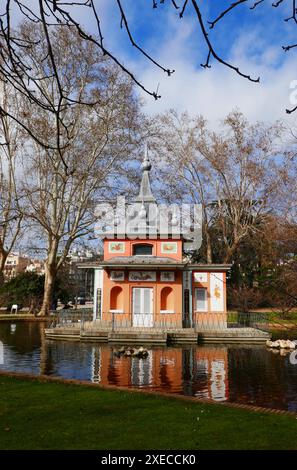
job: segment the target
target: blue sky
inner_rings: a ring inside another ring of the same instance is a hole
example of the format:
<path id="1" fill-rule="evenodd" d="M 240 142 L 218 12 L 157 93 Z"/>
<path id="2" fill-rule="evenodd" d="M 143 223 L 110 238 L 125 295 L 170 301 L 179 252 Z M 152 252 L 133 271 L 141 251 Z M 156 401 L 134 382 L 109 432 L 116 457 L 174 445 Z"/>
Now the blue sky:
<path id="1" fill-rule="evenodd" d="M 169 78 L 140 54 L 130 43 L 125 30 L 120 28 L 120 15 L 116 0 L 93 0 L 100 16 L 106 47 L 122 61 L 150 91 L 158 90 L 162 97 L 158 102 L 139 90 L 140 96 L 144 99 L 146 111 L 151 115 L 172 108 L 182 111 L 186 110 L 191 114 L 203 114 L 214 125 L 235 107 L 241 109 L 251 121 L 259 120 L 272 121 L 279 118 L 286 119 L 290 126 L 294 125 L 297 113 L 287 116 L 284 109 L 292 107 L 290 103 L 290 83 L 297 79 L 297 48 L 285 53 L 280 46 L 297 42 L 297 25 L 292 21 L 287 22 L 283 20 L 291 15 L 292 0 L 285 0 L 278 9 L 271 6 L 273 0 L 265 0 L 254 10 L 249 10 L 256 0 L 249 0 L 232 11 L 210 32 L 216 51 L 225 59 L 240 67 L 242 72 L 261 78 L 260 84 L 254 84 L 238 76 L 232 71 L 213 61 L 211 69 L 204 69 L 199 65 L 205 61 L 207 52 L 204 39 L 200 33 L 195 13 L 190 0 L 183 19 L 179 19 L 179 11 L 173 8 L 171 0 L 166 0 L 156 9 L 152 9 L 152 0 L 122 0 L 132 34 L 140 46 L 167 68 L 175 69 L 175 73 Z M 225 8 L 235 0 L 197 0 L 204 14 L 205 20 L 212 20 Z M 86 7 L 80 7 L 77 17 L 91 33 L 95 33 L 95 23 L 91 16 L 91 10 Z M 37 0 L 26 0 L 27 4 L 38 6 Z M 180 6 L 184 0 L 175 0 Z"/>
<path id="2" fill-rule="evenodd" d="M 177 70 L 170 78 L 160 71 L 131 46 L 124 29 L 120 30 L 120 17 L 117 5 L 115 0 L 96 0 L 96 4 L 99 12 L 106 45 L 137 77 L 150 90 L 158 89 L 163 98 L 157 102 L 141 92 L 140 94 L 145 100 L 147 112 L 152 114 L 171 108 L 175 108 L 181 111 L 187 110 L 192 114 L 203 114 L 214 122 L 236 107 L 240 109 L 251 119 L 273 120 L 279 118 L 286 118 L 290 123 L 295 121 L 295 116 L 288 117 L 285 113 L 285 108 L 291 106 L 289 101 L 290 91 L 289 86 L 291 81 L 297 79 L 297 49 L 287 53 L 282 51 L 281 46 L 292 43 L 297 32 L 297 26 L 292 22 L 283 22 L 291 13 L 291 2 L 287 1 L 277 9 L 271 7 L 272 0 L 266 0 L 254 10 L 250 10 L 253 0 L 239 6 L 211 31 L 216 50 L 227 60 L 240 67 L 242 71 L 254 77 L 261 76 L 261 84 L 251 83 L 235 75 L 235 73 L 214 62 L 210 70 L 201 69 L 200 63 L 205 61 L 207 51 L 204 40 L 199 30 L 196 17 L 190 0 L 183 19 L 179 19 L 179 12 L 173 8 L 170 0 L 165 0 L 164 5 L 159 5 L 157 9 L 152 9 L 152 0 L 123 0 L 131 31 L 139 44 L 166 67 Z M 199 0 L 206 19 L 214 19 L 223 7 L 232 3 L 222 0 Z M 94 31 L 94 25 L 85 13 L 84 20 L 88 28 Z"/>

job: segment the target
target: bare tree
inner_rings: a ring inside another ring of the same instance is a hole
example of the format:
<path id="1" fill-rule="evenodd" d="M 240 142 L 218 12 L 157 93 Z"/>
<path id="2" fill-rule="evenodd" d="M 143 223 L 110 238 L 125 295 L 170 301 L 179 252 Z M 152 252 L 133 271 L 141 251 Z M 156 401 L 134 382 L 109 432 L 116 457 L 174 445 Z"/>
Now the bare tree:
<path id="1" fill-rule="evenodd" d="M 267 263 L 270 269 L 264 286 L 269 293 L 270 303 L 272 311 L 284 318 L 290 318 L 290 311 L 296 310 L 297 302 L 297 202 L 296 192 L 297 162 L 296 144 L 297 140 L 296 133 L 296 129 L 292 128 L 285 136 L 285 154 L 279 169 L 279 174 L 278 183 L 273 198 L 273 203 L 277 213 L 274 229 L 268 231 L 267 236 L 272 242 L 273 249 L 270 255 Z"/>
<path id="2" fill-rule="evenodd" d="M 211 184 L 215 185 L 216 197 L 212 204 L 215 211 L 214 227 L 218 230 L 224 251 L 223 262 L 230 262 L 235 252 L 243 240 L 252 233 L 256 233 L 262 230 L 265 218 L 271 209 L 270 197 L 278 183 L 278 169 L 274 161 L 276 147 L 275 142 L 281 131 L 281 125 L 278 123 L 268 126 L 262 123 L 250 124 L 240 112 L 233 112 L 228 115 L 224 122 L 225 131 L 221 134 L 212 133 L 207 152 L 202 155 L 208 161 L 215 173 L 215 179 Z"/>
<path id="3" fill-rule="evenodd" d="M 189 198 L 193 202 L 202 204 L 207 250 L 207 261 L 212 262 L 214 247 L 221 246 L 221 262 L 230 262 L 241 242 L 251 233 L 261 230 L 261 224 L 271 204 L 270 198 L 278 184 L 278 169 L 274 162 L 275 142 L 282 130 L 279 123 L 269 126 L 260 123 L 250 124 L 241 113 L 236 111 L 229 114 L 224 121 L 222 130 L 215 132 L 208 129 L 207 124 L 202 117 L 191 119 L 184 113 L 180 118 L 175 112 L 161 118 L 160 135 L 161 154 L 167 157 L 165 171 L 170 176 L 172 198 L 181 193 L 184 199 Z M 177 183 L 178 191 L 172 190 Z"/>
<path id="4" fill-rule="evenodd" d="M 160 97 L 157 91 L 152 91 L 139 81 L 133 72 L 127 68 L 118 56 L 111 53 L 102 33 L 100 3 L 95 0 L 37 0 L 28 4 L 20 0 L 4 0 L 1 5 L 0 18 L 0 79 L 9 83 L 24 95 L 28 100 L 36 103 L 43 108 L 50 110 L 60 119 L 58 108 L 54 110 L 44 97 L 36 97 L 35 93 L 43 79 L 49 77 L 48 73 L 45 68 L 42 73 L 35 73 L 26 59 L 26 53 L 36 46 L 35 43 L 22 37 L 15 29 L 15 17 L 25 19 L 35 26 L 41 26 L 43 37 L 47 45 L 45 58 L 51 62 L 51 71 L 58 87 L 61 102 L 66 98 L 72 102 L 80 99 L 67 96 L 60 82 L 60 73 L 56 63 L 56 58 L 51 35 L 52 28 L 56 25 L 60 27 L 72 28 L 80 35 L 81 39 L 92 44 L 113 61 L 144 91 L 156 99 Z M 187 12 L 192 12 L 196 18 L 197 28 L 204 40 L 206 60 L 200 64 L 205 68 L 211 68 L 211 62 L 219 62 L 244 78 L 253 82 L 259 82 L 259 77 L 253 77 L 248 73 L 239 69 L 237 65 L 226 60 L 216 48 L 214 35 L 216 24 L 223 23 L 227 16 L 246 7 L 251 14 L 256 9 L 267 4 L 269 0 L 241 0 L 233 1 L 225 6 L 219 6 L 213 19 L 209 19 L 207 4 L 204 8 L 198 0 L 171 0 L 170 4 L 177 14 L 177 18 L 182 19 Z M 120 27 L 125 31 L 132 46 L 142 55 L 155 66 L 169 76 L 175 71 L 160 63 L 135 40 L 129 22 L 129 5 L 124 7 L 124 2 L 120 0 L 114 0 L 115 21 L 119 21 Z M 296 11 L 296 0 L 286 1 L 288 8 L 288 16 L 285 21 L 297 24 Z M 93 21 L 96 26 L 96 34 L 91 34 L 80 19 L 85 10 L 89 19 Z M 163 4 L 170 3 L 163 0 L 152 0 L 149 5 L 156 11 L 156 15 Z M 285 0 L 270 1 L 273 8 L 278 8 Z M 283 45 L 284 52 L 295 48 L 297 44 Z M 14 113 L 14 118 L 24 125 L 23 121 Z M 296 107 L 286 111 L 289 113 L 295 111 Z M 139 16 L 142 8 L 139 8 Z"/>
<path id="5" fill-rule="evenodd" d="M 203 156 L 207 152 L 208 146 L 208 131 L 207 124 L 204 118 L 200 116 L 193 118 L 189 116 L 186 112 L 180 115 L 173 110 L 160 116 L 158 120 L 159 126 L 155 132 L 156 138 L 153 139 L 156 159 L 162 158 L 162 162 L 158 165 L 162 196 L 172 203 L 179 199 L 184 202 L 189 198 L 192 203 L 201 204 L 203 217 L 203 232 L 206 245 L 206 256 L 208 264 L 212 262 L 211 230 L 213 215 L 210 204 L 215 198 L 215 188 L 208 183 L 214 178 L 212 168 Z"/>
<path id="6" fill-rule="evenodd" d="M 122 73 L 97 51 L 91 43 L 85 43 L 73 30 L 56 28 L 52 46 L 55 51 L 56 62 L 66 98 L 61 102 L 61 110 L 66 128 L 49 112 L 33 104 L 25 109 L 26 100 L 20 110 L 25 115 L 26 126 L 46 142 L 60 142 L 56 147 L 40 145 L 36 139 L 32 139 L 31 144 L 26 146 L 25 175 L 24 191 L 28 208 L 25 213 L 41 230 L 46 241 L 45 286 L 43 303 L 40 314 L 45 315 L 50 311 L 55 279 L 67 256 L 72 243 L 78 239 L 87 236 L 93 231 L 96 218 L 95 208 L 97 203 L 108 194 L 109 198 L 119 187 L 121 177 L 133 146 L 133 135 L 138 123 L 139 114 L 138 105 L 133 93 L 133 84 Z M 40 83 L 40 91 L 54 107 L 59 93 L 55 79 L 50 77 Z M 43 66 L 39 59 L 46 51 L 46 45 L 40 40 L 30 59 L 38 65 Z M 76 95 L 93 100 L 95 104 L 91 107 L 77 103 L 71 103 L 67 98 Z M 38 28 L 32 29 L 30 25 L 23 25 L 23 32 L 31 38 L 39 34 Z"/>
<path id="7" fill-rule="evenodd" d="M 17 174 L 17 162 L 19 154 L 19 150 L 22 144 L 22 139 L 14 121 L 9 118 L 5 113 L 0 112 L 0 283 L 4 278 L 4 269 L 7 258 L 9 254 L 12 250 L 20 234 L 22 218 L 19 201 L 20 196 L 19 189 L 19 178 Z M 8 110 L 16 107 L 16 100 L 11 95 L 11 91 L 8 86 L 2 83 L 0 91 L 1 95 L 0 99 L 2 109 Z"/>

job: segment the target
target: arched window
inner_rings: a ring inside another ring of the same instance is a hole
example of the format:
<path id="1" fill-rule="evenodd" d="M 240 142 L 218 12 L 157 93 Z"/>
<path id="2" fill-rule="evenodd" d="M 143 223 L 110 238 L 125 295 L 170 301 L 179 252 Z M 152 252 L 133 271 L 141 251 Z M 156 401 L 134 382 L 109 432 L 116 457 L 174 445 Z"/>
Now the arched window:
<path id="1" fill-rule="evenodd" d="M 174 296 L 173 289 L 170 287 L 164 287 L 161 292 L 161 311 L 164 312 L 173 313 L 174 311 Z"/>
<path id="2" fill-rule="evenodd" d="M 151 244 L 134 244 L 133 247 L 133 255 L 152 255 L 152 251 L 153 247 Z"/>
<path id="3" fill-rule="evenodd" d="M 110 292 L 110 310 L 117 311 L 123 311 L 123 291 L 121 287 L 117 286 L 116 286 L 112 288 Z"/>

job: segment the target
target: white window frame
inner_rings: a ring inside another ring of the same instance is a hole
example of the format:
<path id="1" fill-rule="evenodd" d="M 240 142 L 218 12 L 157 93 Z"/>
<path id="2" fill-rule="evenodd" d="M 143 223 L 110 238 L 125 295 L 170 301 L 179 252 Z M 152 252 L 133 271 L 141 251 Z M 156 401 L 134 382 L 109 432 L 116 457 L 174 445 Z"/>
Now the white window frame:
<path id="1" fill-rule="evenodd" d="M 208 310 L 208 302 L 207 289 L 202 287 L 199 287 L 195 288 L 195 312 L 207 312 Z M 198 291 L 203 291 L 204 293 L 204 309 L 198 308 L 197 301 L 197 295 Z"/>
<path id="2" fill-rule="evenodd" d="M 153 327 L 154 321 L 154 289 L 151 287 L 133 287 L 132 290 L 132 316 L 133 314 L 132 325 L 134 326 Z M 146 291 L 149 290 L 150 294 L 150 312 L 144 312 L 145 308 L 144 307 L 144 291 Z M 139 312 L 135 311 L 136 299 L 136 294 L 137 290 L 139 293 Z"/>

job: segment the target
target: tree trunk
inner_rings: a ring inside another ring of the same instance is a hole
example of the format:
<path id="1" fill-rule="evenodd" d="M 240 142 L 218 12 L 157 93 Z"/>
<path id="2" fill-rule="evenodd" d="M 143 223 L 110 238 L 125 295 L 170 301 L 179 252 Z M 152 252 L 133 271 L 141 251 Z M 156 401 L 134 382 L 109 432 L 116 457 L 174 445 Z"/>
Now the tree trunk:
<path id="1" fill-rule="evenodd" d="M 234 243 L 230 246 L 226 246 L 226 250 L 225 255 L 223 262 L 226 264 L 230 263 L 232 262 L 232 258 L 234 254 L 237 249 L 238 245 L 238 243 Z"/>
<path id="2" fill-rule="evenodd" d="M 49 313 L 52 307 L 53 295 L 54 285 L 56 278 L 56 267 L 50 264 L 46 263 L 45 271 L 45 275 L 44 292 L 42 305 L 39 314 L 38 312 L 38 316 L 45 316 L 49 315 Z"/>
<path id="3" fill-rule="evenodd" d="M 4 281 L 4 271 L 5 263 L 7 258 L 7 254 L 4 250 L 0 250 L 0 286 Z"/>
<path id="4" fill-rule="evenodd" d="M 207 229 L 206 234 L 206 249 L 207 263 L 210 264 L 212 263 L 212 251 L 211 238 L 209 233 Z"/>

